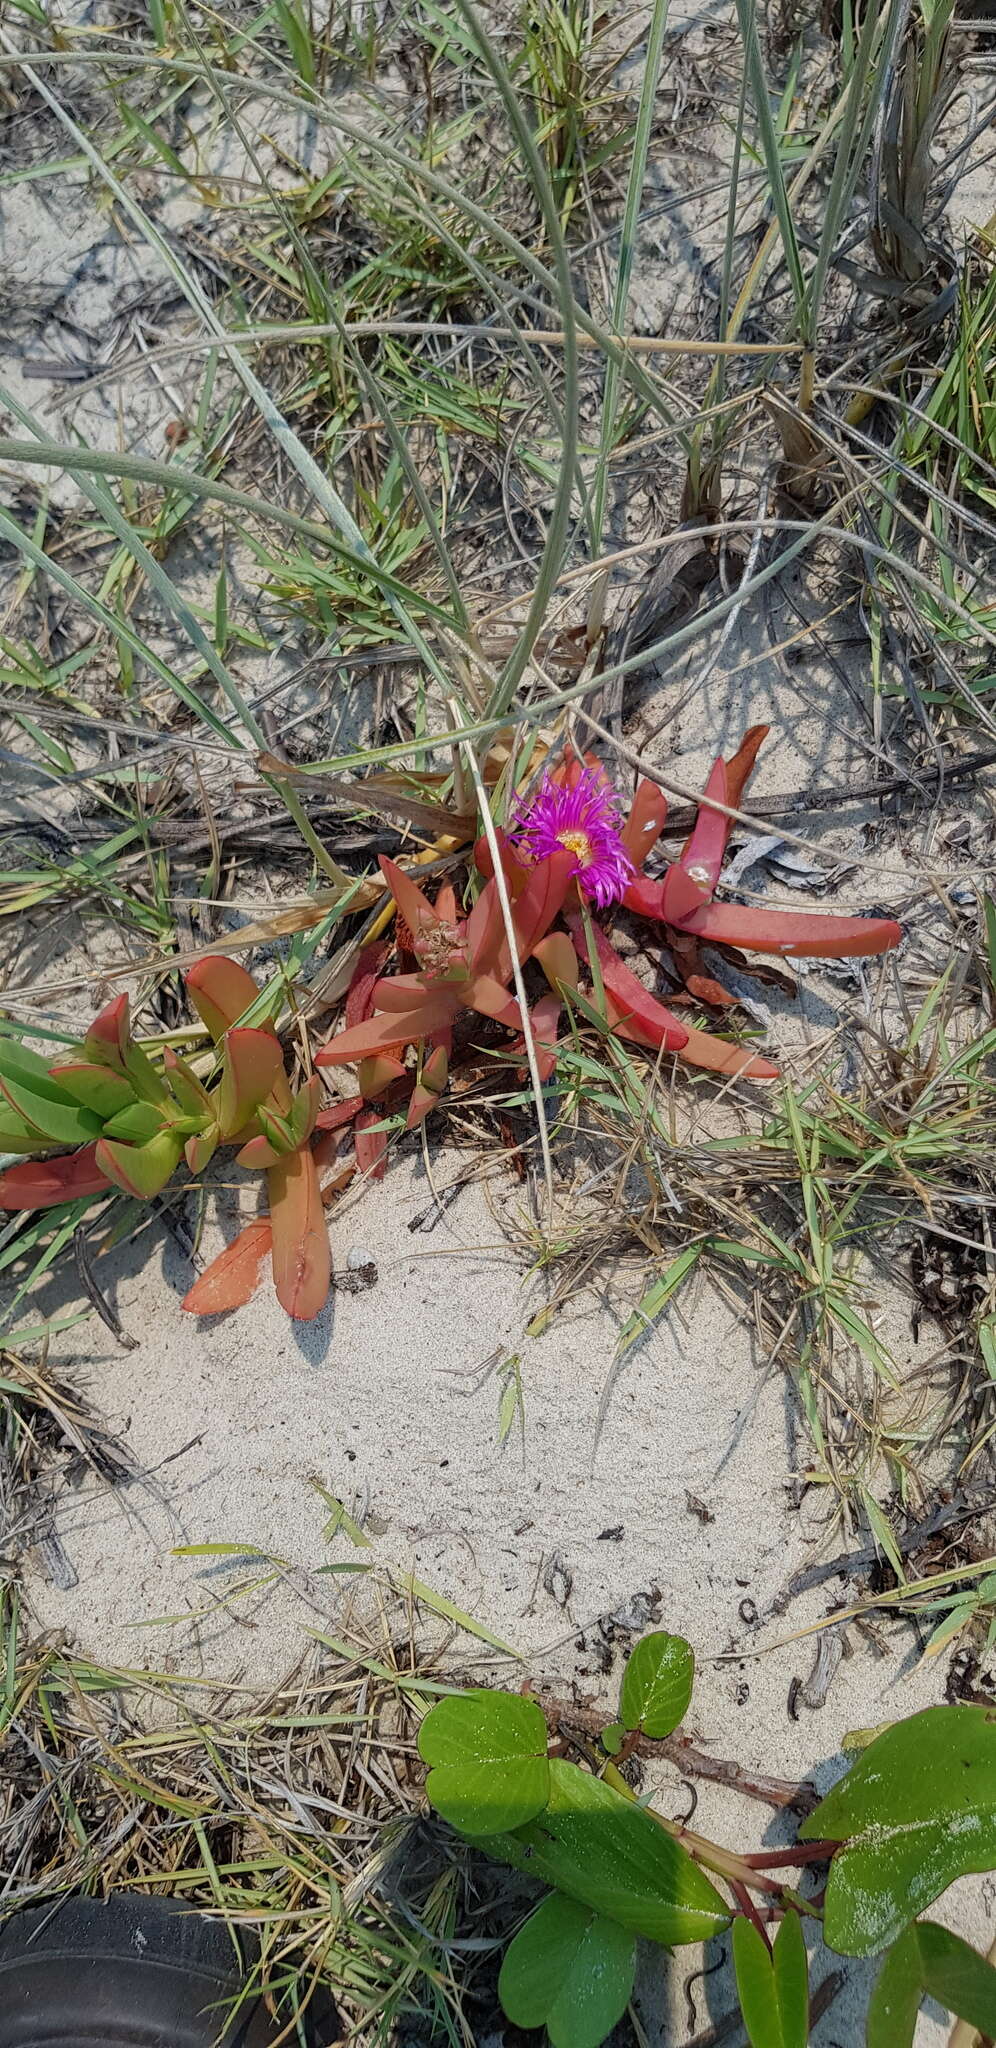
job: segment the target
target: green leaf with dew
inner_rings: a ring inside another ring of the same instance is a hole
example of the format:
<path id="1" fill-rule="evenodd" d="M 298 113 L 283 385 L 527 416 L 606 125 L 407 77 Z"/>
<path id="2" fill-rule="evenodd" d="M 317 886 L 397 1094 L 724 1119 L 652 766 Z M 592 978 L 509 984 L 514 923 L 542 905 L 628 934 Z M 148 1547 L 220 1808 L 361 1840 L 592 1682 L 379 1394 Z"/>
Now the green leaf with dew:
<path id="1" fill-rule="evenodd" d="M 961 1704 L 929 1708 L 893 1725 L 869 1745 L 847 1775 L 802 1824 L 800 1838 L 836 1840 L 845 1845 L 833 1859 L 826 1893 L 825 1936 L 829 1945 L 845 1955 L 868 1956 L 879 1952 L 960 1875 L 996 1869 L 996 1721 L 985 1708 Z"/>
<path id="2" fill-rule="evenodd" d="M 737 1988 L 746 2029 L 753 2048 L 806 2048 L 809 2031 L 808 1960 L 799 1914 L 789 1911 L 782 1920 L 771 1951 L 753 1923 L 742 1915 L 735 1920 L 733 1930 L 733 1951 Z"/>
<path id="3" fill-rule="evenodd" d="M 996 2037 L 996 1970 L 958 1935 L 932 1921 L 917 1921 L 906 1929 L 886 1954 L 870 1998 L 867 2019 L 866 2048 L 911 2048 L 923 1998 L 932 1998 L 987 2038 Z"/>
<path id="4" fill-rule="evenodd" d="M 620 1716 L 627 1729 L 638 1730 L 654 1738 L 666 1738 L 683 1719 L 691 1698 L 694 1679 L 694 1653 L 689 1643 L 683 1638 L 662 1631 L 644 1636 L 636 1645 L 624 1670 L 620 1698 Z"/>
<path id="5" fill-rule="evenodd" d="M 550 1797 L 540 1816 L 512 1833 L 481 1840 L 488 1854 L 571 1896 L 640 1935 L 666 1945 L 707 1940 L 727 1926 L 731 1915 L 722 1898 L 682 1846 L 643 1808 L 601 1780 L 557 1758 L 549 1760 Z"/>
<path id="6" fill-rule="evenodd" d="M 429 1712 L 419 1731 L 419 1753 L 430 1766 L 426 1790 L 431 1803 L 454 1827 L 476 1836 L 503 1834 L 533 1819 L 546 1806 L 550 1785 L 546 1722 L 538 1705 L 527 1697 L 479 1689 L 445 1699 Z"/>
<path id="7" fill-rule="evenodd" d="M 623 1927 L 570 1898 L 555 1893 L 545 1900 L 512 1940 L 502 1964 L 498 1988 L 503 2011 L 515 2026 L 530 2029 L 545 2026 L 553 2048 L 598 2048 L 626 2010 L 634 1983 L 636 1938 Z"/>

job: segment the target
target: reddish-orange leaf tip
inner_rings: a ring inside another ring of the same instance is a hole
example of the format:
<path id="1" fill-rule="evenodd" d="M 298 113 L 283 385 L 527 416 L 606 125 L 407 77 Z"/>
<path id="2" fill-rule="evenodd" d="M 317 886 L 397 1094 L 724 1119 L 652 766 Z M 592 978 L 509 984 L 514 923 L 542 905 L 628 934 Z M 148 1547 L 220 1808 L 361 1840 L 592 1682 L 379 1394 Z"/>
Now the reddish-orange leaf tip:
<path id="1" fill-rule="evenodd" d="M 250 1300 L 259 1283 L 262 1264 L 271 1247 L 272 1229 L 269 1219 L 259 1219 L 246 1227 L 215 1259 L 193 1285 L 181 1303 L 183 1311 L 199 1315 L 213 1315 L 239 1308 Z"/>

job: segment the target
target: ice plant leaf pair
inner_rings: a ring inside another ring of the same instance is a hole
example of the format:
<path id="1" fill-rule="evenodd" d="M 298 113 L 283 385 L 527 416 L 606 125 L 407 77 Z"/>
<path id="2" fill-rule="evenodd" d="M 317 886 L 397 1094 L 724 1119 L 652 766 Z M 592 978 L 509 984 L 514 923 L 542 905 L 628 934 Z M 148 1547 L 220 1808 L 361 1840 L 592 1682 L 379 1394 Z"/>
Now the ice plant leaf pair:
<path id="1" fill-rule="evenodd" d="M 191 1173 L 203 1172 L 219 1143 L 239 1143 L 239 1164 L 267 1171 L 270 1215 L 226 1249 L 189 1292 L 183 1306 L 194 1313 L 215 1313 L 243 1304 L 255 1289 L 262 1258 L 271 1249 L 277 1296 L 291 1317 L 308 1318 L 318 1313 L 328 1296 L 330 1256 L 317 1164 L 310 1145 L 320 1109 L 320 1082 L 312 1078 L 293 1096 L 274 1029 L 239 1022 L 258 1007 L 259 990 L 244 968 L 223 957 L 198 961 L 187 978 L 189 992 L 220 1053 L 220 1074 L 203 1077 L 168 1047 L 158 1067 L 132 1038 L 127 997 L 115 998 L 92 1024 L 76 1054 L 53 1068 L 14 1041 L 0 1043 L 0 1146 L 32 1152 L 89 1141 L 67 1157 L 28 1163 L 0 1175 L 0 1208 L 44 1208 L 117 1188 L 136 1199 L 151 1200 L 163 1189 L 184 1157 Z"/>
<path id="2" fill-rule="evenodd" d="M 331 1250 L 321 1200 L 318 1166 L 306 1141 L 298 1149 L 276 1159 L 267 1169 L 273 1276 L 278 1299 L 291 1318 L 307 1321 L 319 1313 L 327 1300 L 331 1275 Z M 258 991 L 252 977 L 237 963 L 221 957 L 198 962 L 187 977 L 187 986 L 199 1015 L 216 1041 L 223 1039 L 258 999 Z M 260 1262 L 249 1256 L 233 1261 L 230 1247 L 219 1256 L 229 1304 L 236 1307 L 253 1295 Z M 275 1034 L 268 1032 L 278 1056 L 268 1064 L 273 1082 L 265 1104 L 279 1120 L 292 1116 L 294 1105 Z M 181 1304 L 190 1312 L 205 1313 L 198 1305 L 211 1291 L 204 1286 L 214 1268 L 210 1266 Z M 258 1065 L 253 1067 L 253 1088 L 258 1084 L 262 1070 Z M 232 1299 L 240 1283 L 246 1288 L 241 1300 Z"/>
<path id="3" fill-rule="evenodd" d="M 736 755 L 728 762 L 718 758 L 711 771 L 696 825 L 684 851 L 658 881 L 638 872 L 628 884 L 622 899 L 625 907 L 642 916 L 661 921 L 688 937 L 783 957 L 870 957 L 893 948 L 902 936 L 897 921 L 885 918 L 837 917 L 719 903 L 713 901 L 733 821 L 728 812 L 737 809 L 768 727 L 750 727 Z M 655 785 L 639 782 L 629 823 L 657 816 Z M 640 826 L 635 824 L 631 837 L 638 837 Z"/>

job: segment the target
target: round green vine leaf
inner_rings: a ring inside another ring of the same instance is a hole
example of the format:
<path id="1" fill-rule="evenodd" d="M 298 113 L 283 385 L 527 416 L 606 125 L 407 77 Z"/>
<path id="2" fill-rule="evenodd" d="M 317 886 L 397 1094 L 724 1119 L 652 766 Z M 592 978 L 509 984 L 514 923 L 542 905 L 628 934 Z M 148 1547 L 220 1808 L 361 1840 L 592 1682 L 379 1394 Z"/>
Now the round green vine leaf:
<path id="1" fill-rule="evenodd" d="M 526 1697 L 481 1689 L 444 1698 L 427 1714 L 419 1733 L 419 1753 L 431 1767 L 427 1783 L 427 1797 L 442 1817 L 463 1832 L 483 1836 L 506 1832 L 534 1819 L 546 1807 L 550 1785 L 546 1722 L 537 1704 Z"/>

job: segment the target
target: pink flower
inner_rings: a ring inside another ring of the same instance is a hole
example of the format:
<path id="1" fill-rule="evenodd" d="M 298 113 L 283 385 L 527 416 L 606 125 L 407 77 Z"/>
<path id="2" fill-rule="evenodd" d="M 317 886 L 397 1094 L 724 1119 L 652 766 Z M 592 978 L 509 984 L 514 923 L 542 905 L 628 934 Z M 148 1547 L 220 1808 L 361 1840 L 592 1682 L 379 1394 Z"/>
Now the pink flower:
<path id="1" fill-rule="evenodd" d="M 634 866 L 621 840 L 619 802 L 613 790 L 599 775 L 585 768 L 571 789 L 545 776 L 536 794 L 526 803 L 517 804 L 510 835 L 519 852 L 535 863 L 565 849 L 576 857 L 573 871 L 584 894 L 602 908 L 621 897 L 634 873 Z"/>

